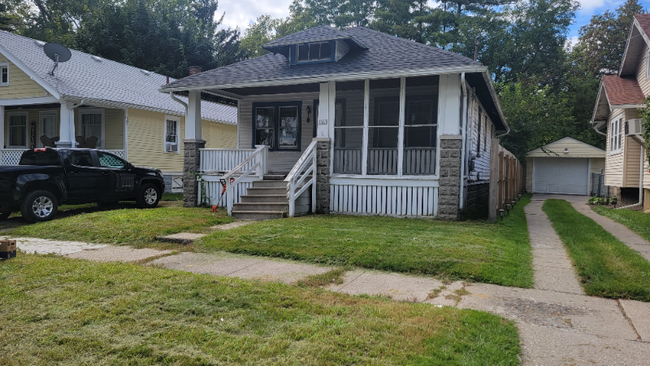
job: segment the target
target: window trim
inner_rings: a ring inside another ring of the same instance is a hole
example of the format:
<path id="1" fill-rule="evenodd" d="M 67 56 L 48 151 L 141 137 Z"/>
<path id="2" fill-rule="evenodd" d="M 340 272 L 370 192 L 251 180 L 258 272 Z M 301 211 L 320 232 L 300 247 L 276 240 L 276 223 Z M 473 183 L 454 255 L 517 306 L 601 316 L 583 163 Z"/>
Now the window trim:
<path id="1" fill-rule="evenodd" d="M 83 128 L 83 115 L 90 114 L 101 114 L 101 135 L 98 140 L 96 148 L 99 149 L 105 149 L 105 109 L 101 108 L 80 108 L 78 112 L 78 122 L 79 132 L 82 132 Z M 82 136 L 75 130 L 75 136 Z"/>
<path id="2" fill-rule="evenodd" d="M 309 42 L 302 43 L 298 43 L 290 46 L 289 50 L 290 56 L 290 65 L 298 65 L 318 63 L 322 63 L 331 62 L 335 61 L 336 56 L 337 42 L 334 40 L 327 41 Z M 329 43 L 331 49 L 329 58 L 324 58 L 316 60 L 298 61 L 298 50 L 299 46 L 315 44 L 323 44 L 325 43 Z"/>
<path id="3" fill-rule="evenodd" d="M 181 121 L 180 117 L 176 116 L 168 115 L 164 115 L 163 141 L 163 153 L 168 154 L 180 154 L 180 139 Z M 169 120 L 176 122 L 176 139 L 175 143 L 168 142 L 166 141 L 167 137 L 167 121 Z M 177 147 L 176 151 L 168 151 L 167 148 L 168 145 L 173 145 L 174 143 Z"/>
<path id="4" fill-rule="evenodd" d="M 610 148 L 609 154 L 611 155 L 616 154 L 621 152 L 621 145 L 622 138 L 621 127 L 622 117 L 611 120 L 610 123 L 610 143 L 609 150 Z"/>
<path id="5" fill-rule="evenodd" d="M 252 125 L 252 133 L 251 148 L 256 149 L 256 108 L 273 108 L 273 134 L 274 132 L 273 141 L 274 145 L 272 149 L 269 146 L 269 151 L 302 151 L 301 147 L 302 127 L 302 101 L 292 101 L 288 102 L 257 102 L 252 104 L 252 116 L 251 121 Z M 280 107 L 296 107 L 298 112 L 297 119 L 297 147 L 294 149 L 279 149 L 279 121 L 280 115 L 279 111 Z"/>
<path id="6" fill-rule="evenodd" d="M 0 62 L 0 86 L 9 86 L 10 84 L 10 64 L 7 62 Z M 5 67 L 7 71 L 7 82 L 5 83 L 2 82 L 2 71 Z"/>
<path id="7" fill-rule="evenodd" d="M 27 149 L 29 145 L 29 111 L 7 111 L 7 120 L 6 124 L 7 126 L 6 133 L 6 144 L 8 149 Z M 21 146 L 22 145 L 10 145 L 11 139 L 11 116 L 25 116 L 25 145 Z"/>

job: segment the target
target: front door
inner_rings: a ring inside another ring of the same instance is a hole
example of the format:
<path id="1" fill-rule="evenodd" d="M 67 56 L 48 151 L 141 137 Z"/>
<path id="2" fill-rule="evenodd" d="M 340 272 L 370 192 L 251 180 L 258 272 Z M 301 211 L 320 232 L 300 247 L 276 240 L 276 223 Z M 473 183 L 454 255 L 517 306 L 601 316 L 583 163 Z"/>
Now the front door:
<path id="1" fill-rule="evenodd" d="M 301 109 L 301 102 L 288 102 L 284 103 L 256 103 L 253 107 L 254 111 L 253 118 L 253 149 L 255 145 L 268 145 L 270 151 L 300 151 Z"/>
<path id="2" fill-rule="evenodd" d="M 58 141 L 58 127 L 56 124 L 56 113 L 52 112 L 43 112 L 40 114 L 39 129 L 39 141 L 38 143 L 40 147 L 55 146 L 56 141 Z"/>

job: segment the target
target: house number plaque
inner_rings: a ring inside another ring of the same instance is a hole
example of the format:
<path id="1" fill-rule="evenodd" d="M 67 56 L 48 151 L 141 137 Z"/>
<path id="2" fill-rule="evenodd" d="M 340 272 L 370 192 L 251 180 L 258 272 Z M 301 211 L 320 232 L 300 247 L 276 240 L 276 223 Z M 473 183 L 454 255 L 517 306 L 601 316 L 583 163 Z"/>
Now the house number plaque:
<path id="1" fill-rule="evenodd" d="M 326 119 L 319 119 L 318 122 L 319 125 L 326 125 L 328 124 L 328 120 Z"/>

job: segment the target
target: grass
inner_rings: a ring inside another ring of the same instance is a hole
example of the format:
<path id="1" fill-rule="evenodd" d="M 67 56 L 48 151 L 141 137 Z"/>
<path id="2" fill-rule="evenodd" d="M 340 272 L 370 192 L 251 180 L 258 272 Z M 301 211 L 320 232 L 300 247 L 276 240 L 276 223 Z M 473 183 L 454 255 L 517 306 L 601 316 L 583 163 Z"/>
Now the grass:
<path id="1" fill-rule="evenodd" d="M 543 209 L 551 220 L 556 231 L 568 249 L 586 293 L 590 295 L 611 298 L 618 298 L 631 299 L 650 302 L 650 263 L 633 250 L 618 240 L 594 221 L 578 212 L 567 202 L 563 200 L 548 200 L 543 204 Z"/>
<path id="2" fill-rule="evenodd" d="M 608 217 L 626 226 L 646 240 L 650 241 L 650 215 L 647 214 L 641 211 L 627 210 L 628 209 L 617 210 L 600 206 L 592 206 L 593 210 L 601 215 Z"/>
<path id="3" fill-rule="evenodd" d="M 200 251 L 217 251 L 221 250 L 238 253 L 276 257 L 341 266 L 355 266 L 390 271 L 423 274 L 511 286 L 532 287 L 533 280 L 528 230 L 523 208 L 531 199 L 525 195 L 509 216 L 495 224 L 482 221 L 450 222 L 431 220 L 376 217 L 321 215 L 262 222 L 212 234 L 195 243 L 195 248 Z"/>
<path id="4" fill-rule="evenodd" d="M 344 281 L 344 277 L 345 273 L 350 269 L 347 268 L 336 268 L 327 272 L 320 274 L 310 276 L 305 279 L 300 280 L 296 282 L 296 285 L 302 287 L 324 287 L 331 284 L 342 284 Z"/>
<path id="5" fill-rule="evenodd" d="M 153 209 L 139 209 L 133 208 L 122 208 L 58 217 L 51 221 L 24 226 L 8 231 L 4 235 L 34 237 L 50 239 L 81 241 L 109 244 L 127 244 L 134 245 L 152 243 L 156 236 L 165 235 L 181 232 L 204 232 L 211 226 L 233 221 L 223 210 L 213 213 L 206 208 L 161 207 Z"/>
<path id="6" fill-rule="evenodd" d="M 279 284 L 194 274 L 121 263 L 96 263 L 50 256 L 20 255 L 14 259 L 0 262 L 0 297 L 3 305 L 0 309 L 0 365 L 56 365 L 81 364 L 104 365 L 214 365 L 218 364 L 347 365 L 351 364 L 370 365 L 513 365 L 518 363 L 519 343 L 516 328 L 512 322 L 488 313 L 422 304 L 412 304 L 332 293 L 318 289 L 307 289 Z"/>

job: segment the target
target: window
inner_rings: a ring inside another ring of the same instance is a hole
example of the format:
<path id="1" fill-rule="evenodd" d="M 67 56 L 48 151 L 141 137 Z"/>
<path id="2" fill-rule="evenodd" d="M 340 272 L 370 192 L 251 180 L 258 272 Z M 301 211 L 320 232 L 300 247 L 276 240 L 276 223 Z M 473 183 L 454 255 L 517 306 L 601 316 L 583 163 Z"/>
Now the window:
<path id="1" fill-rule="evenodd" d="M 179 133 L 178 135 L 180 120 L 178 117 L 165 116 L 164 146 L 164 153 L 180 153 L 179 144 Z"/>
<path id="2" fill-rule="evenodd" d="M 11 112 L 8 114 L 9 120 L 9 136 L 8 146 L 16 148 L 27 148 L 27 128 L 28 112 Z"/>
<path id="3" fill-rule="evenodd" d="M 9 84 L 9 64 L 7 63 L 0 63 L 0 86 L 8 86 Z"/>
<path id="4" fill-rule="evenodd" d="M 268 145 L 270 150 L 300 150 L 301 102 L 288 102 L 286 103 L 255 103 L 253 107 L 254 113 L 253 121 L 254 127 L 254 145 Z"/>
<path id="5" fill-rule="evenodd" d="M 487 144 L 486 141 L 488 133 L 488 120 L 486 115 L 485 117 L 485 125 L 483 141 L 483 150 L 485 153 Z"/>
<path id="6" fill-rule="evenodd" d="M 478 129 L 477 148 L 477 157 L 480 157 L 481 143 L 481 137 L 482 117 L 482 109 L 483 108 L 479 107 L 478 122 Z"/>
<path id="7" fill-rule="evenodd" d="M 403 174 L 408 175 L 431 175 L 435 174 L 435 164 L 422 164 L 427 161 L 431 162 L 435 160 L 435 156 L 437 135 L 437 128 L 436 103 L 433 97 L 419 97 L 407 98 L 406 107 L 406 115 L 404 129 L 404 143 Z"/>
<path id="8" fill-rule="evenodd" d="M 297 45 L 293 48 L 297 54 L 293 56 L 293 63 L 320 62 L 327 61 L 331 61 L 334 59 L 333 55 L 333 51 L 335 48 L 335 43 L 328 41 L 329 42 L 310 43 Z"/>
<path id="9" fill-rule="evenodd" d="M 70 155 L 69 160 L 70 164 L 77 166 L 86 167 L 92 167 L 94 166 L 90 151 L 75 151 Z"/>
<path id="10" fill-rule="evenodd" d="M 610 127 L 610 153 L 616 153 L 620 151 L 621 147 L 621 141 L 622 137 L 621 130 L 621 125 L 622 119 L 621 118 L 612 121 Z"/>
<path id="11" fill-rule="evenodd" d="M 97 154 L 99 162 L 99 166 L 102 167 L 122 169 L 126 166 L 125 162 L 121 159 L 111 154 L 99 151 L 97 151 Z"/>
<path id="12" fill-rule="evenodd" d="M 53 111 L 41 111 L 39 114 L 40 122 L 39 133 L 40 145 L 41 147 L 50 146 L 54 146 L 58 139 L 59 131 L 57 123 L 57 113 Z"/>
<path id="13" fill-rule="evenodd" d="M 76 139 L 80 147 L 99 148 L 104 148 L 104 132 L 104 109 L 87 109 L 85 110 L 80 110 L 81 127 Z"/>

